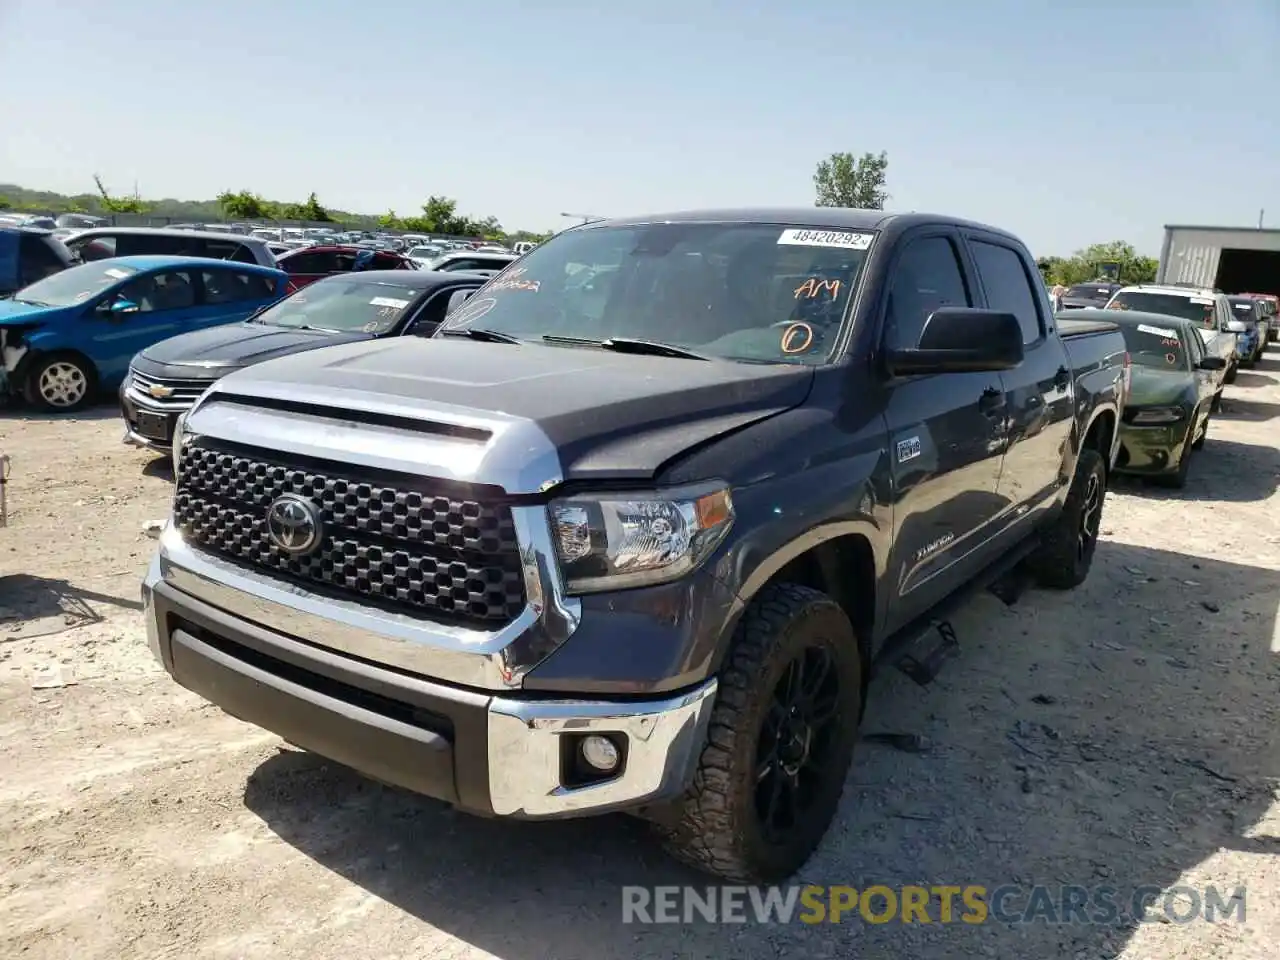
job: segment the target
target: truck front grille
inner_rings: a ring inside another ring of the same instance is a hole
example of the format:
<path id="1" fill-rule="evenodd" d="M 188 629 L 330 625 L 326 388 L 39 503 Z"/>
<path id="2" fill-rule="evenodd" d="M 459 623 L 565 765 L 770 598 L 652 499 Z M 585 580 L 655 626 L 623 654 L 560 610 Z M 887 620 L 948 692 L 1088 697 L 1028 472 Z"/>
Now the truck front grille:
<path id="1" fill-rule="evenodd" d="M 509 506 L 466 499 L 444 492 L 442 481 L 408 478 L 395 480 L 358 477 L 351 468 L 316 464 L 292 465 L 266 452 L 196 443 L 187 445 L 181 456 L 174 505 L 175 523 L 189 542 L 243 564 L 361 598 L 378 605 L 429 613 L 439 620 L 467 621 L 495 629 L 513 619 L 526 605 L 519 546 Z M 317 550 L 298 558 L 275 546 L 268 537 L 266 519 L 269 505 L 285 492 L 309 498 L 319 509 L 325 530 Z"/>

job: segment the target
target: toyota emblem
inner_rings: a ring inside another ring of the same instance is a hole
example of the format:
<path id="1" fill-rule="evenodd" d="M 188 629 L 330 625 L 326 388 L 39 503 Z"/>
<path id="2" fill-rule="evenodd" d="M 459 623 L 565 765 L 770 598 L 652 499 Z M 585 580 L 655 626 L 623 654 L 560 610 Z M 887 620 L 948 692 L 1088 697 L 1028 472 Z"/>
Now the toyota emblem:
<path id="1" fill-rule="evenodd" d="M 266 523 L 268 536 L 271 543 L 283 551 L 293 556 L 300 556 L 311 553 L 319 546 L 323 531 L 322 517 L 319 510 L 311 500 L 294 494 L 284 494 L 273 501 L 267 510 Z"/>

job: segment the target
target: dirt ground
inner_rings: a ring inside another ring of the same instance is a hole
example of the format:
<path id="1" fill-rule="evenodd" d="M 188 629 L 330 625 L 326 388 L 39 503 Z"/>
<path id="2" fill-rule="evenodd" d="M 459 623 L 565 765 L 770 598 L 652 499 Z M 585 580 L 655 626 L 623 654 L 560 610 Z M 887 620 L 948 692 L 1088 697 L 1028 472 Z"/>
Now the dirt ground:
<path id="1" fill-rule="evenodd" d="M 152 457 L 124 446 L 110 406 L 68 421 L 2 414 L 0 449 L 12 456 L 11 518 L 0 545 L 0 955 L 17 958 L 503 958 L 507 960 L 652 957 L 917 957 L 1274 958 L 1280 937 L 1280 764 L 1277 608 L 1280 595 L 1280 352 L 1274 349 L 1256 370 L 1240 374 L 1182 493 L 1119 483 L 1105 502 L 1104 539 L 1087 585 L 1070 595 L 1028 591 L 1011 607 L 985 594 L 954 619 L 962 653 L 928 689 L 887 670 L 873 684 L 866 731 L 920 735 L 920 752 L 865 743 L 846 789 L 842 815 L 800 880 L 824 885 L 1001 884 L 1246 887 L 1246 920 L 1128 925 L 988 924 L 622 925 L 621 886 L 707 882 L 667 861 L 627 816 L 547 825 L 480 821 L 367 781 L 231 718 L 174 685 L 150 659 L 139 614 L 138 583 L 154 545 L 142 527 L 166 513 L 170 478 Z"/>

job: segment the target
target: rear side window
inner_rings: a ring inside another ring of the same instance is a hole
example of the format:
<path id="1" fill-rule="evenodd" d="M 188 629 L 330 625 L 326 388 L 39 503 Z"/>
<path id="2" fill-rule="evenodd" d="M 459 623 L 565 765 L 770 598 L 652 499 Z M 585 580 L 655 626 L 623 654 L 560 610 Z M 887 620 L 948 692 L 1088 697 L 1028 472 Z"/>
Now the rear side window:
<path id="1" fill-rule="evenodd" d="M 275 296 L 275 284 L 272 278 L 234 270 L 211 270 L 203 272 L 202 278 L 205 292 L 205 303 L 212 305 L 269 299 Z"/>
<path id="2" fill-rule="evenodd" d="M 279 261 L 279 266 L 291 274 L 302 274 L 325 273 L 333 272 L 335 266 L 332 254 L 324 253 L 301 253 Z"/>
<path id="3" fill-rule="evenodd" d="M 971 245 L 976 267 L 986 294 L 988 309 L 1011 313 L 1017 317 L 1022 330 L 1024 345 L 1033 343 L 1041 337 L 1040 315 L 1038 306 L 1039 296 L 1021 256 L 1013 248 L 975 240 Z"/>
<path id="4" fill-rule="evenodd" d="M 885 344 L 888 349 L 913 349 L 917 347 L 926 321 L 940 307 L 970 307 L 972 303 L 953 243 L 947 237 L 927 237 L 910 241 L 894 269 L 886 313 Z"/>

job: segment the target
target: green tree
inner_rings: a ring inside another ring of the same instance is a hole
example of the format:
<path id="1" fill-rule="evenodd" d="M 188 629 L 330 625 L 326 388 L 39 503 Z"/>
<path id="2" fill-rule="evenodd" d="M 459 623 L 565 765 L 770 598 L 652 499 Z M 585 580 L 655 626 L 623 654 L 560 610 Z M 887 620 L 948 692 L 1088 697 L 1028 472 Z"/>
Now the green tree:
<path id="1" fill-rule="evenodd" d="M 216 198 L 223 215 L 230 219 L 246 219 L 250 220 L 273 219 L 274 205 L 248 190 L 244 190 L 237 192 L 225 191 Z"/>
<path id="2" fill-rule="evenodd" d="M 394 210 L 388 210 L 386 214 L 380 215 L 377 219 L 377 224 L 380 228 L 393 230 L 400 229 L 404 229 L 402 220 L 396 214 Z"/>
<path id="3" fill-rule="evenodd" d="M 1126 285 L 1154 281 L 1159 263 L 1155 258 L 1139 255 L 1131 244 L 1121 241 L 1113 241 L 1108 243 L 1097 243 L 1077 251 L 1070 258 L 1054 257 L 1043 257 L 1040 262 L 1047 282 L 1054 284 L 1072 285 L 1102 279 L 1105 265 L 1115 265 L 1117 272 L 1117 281 Z"/>
<path id="4" fill-rule="evenodd" d="M 883 151 L 878 154 L 866 153 L 856 159 L 850 152 L 834 153 L 826 160 L 819 162 L 813 178 L 817 206 L 871 209 L 882 210 L 889 196 L 886 189 L 887 154 Z"/>
<path id="5" fill-rule="evenodd" d="M 112 213 L 125 213 L 140 214 L 149 212 L 151 205 L 141 200 L 136 190 L 132 196 L 122 197 L 112 197 L 99 176 L 94 173 L 93 178 L 100 195 L 99 206 L 104 211 Z"/>
<path id="6" fill-rule="evenodd" d="M 0 210 L 7 210 L 13 208 L 13 204 L 7 195 L 0 195 Z"/>

